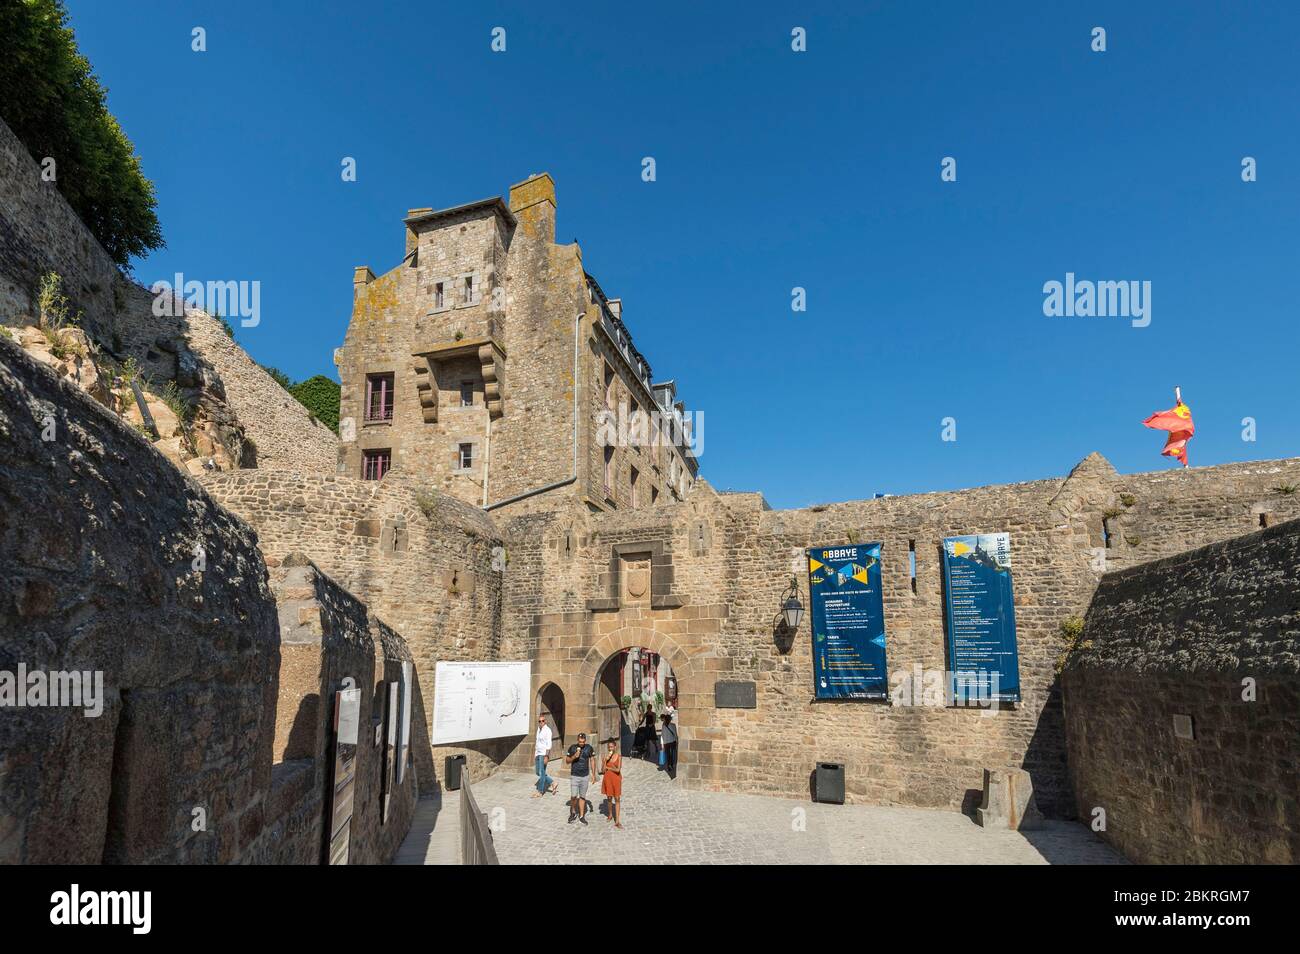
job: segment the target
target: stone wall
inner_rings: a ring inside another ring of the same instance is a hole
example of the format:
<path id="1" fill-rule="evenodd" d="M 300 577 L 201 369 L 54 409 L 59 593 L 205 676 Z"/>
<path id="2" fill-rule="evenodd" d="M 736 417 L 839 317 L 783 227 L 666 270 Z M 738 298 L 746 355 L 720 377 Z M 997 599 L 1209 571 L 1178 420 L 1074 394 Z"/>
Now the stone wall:
<path id="1" fill-rule="evenodd" d="M 1300 519 L 1105 576 L 1087 613 L 1084 649 L 1071 655 L 1063 677 L 1070 766 L 1080 818 L 1105 820 L 1102 836 L 1132 860 L 1142 863 L 1300 863 L 1300 545 Z"/>
<path id="2" fill-rule="evenodd" d="M 121 296 L 135 286 L 123 279 L 115 265 L 65 201 L 54 182 L 42 182 L 40 165 L 0 118 L 0 324 L 16 325 L 20 316 L 36 313 L 37 294 L 42 274 L 55 270 L 64 278 L 64 290 L 77 310 L 84 311 L 84 326 L 96 337 L 110 341 L 119 317 L 127 307 Z"/>
<path id="3" fill-rule="evenodd" d="M 379 821 L 379 749 L 373 743 L 375 687 L 401 678 L 401 664 L 412 660 L 401 636 L 369 615 L 363 605 L 300 556 L 278 563 L 273 594 L 253 530 L 214 501 L 115 415 L 0 336 L 0 729 L 0 863 L 319 863 L 322 858 L 331 751 L 329 694 L 349 675 L 363 691 L 365 705 L 353 827 L 352 863 L 387 862 L 410 827 L 417 777 L 410 771 L 392 791 L 387 819 Z M 77 707 L 24 693 L 19 706 L 14 683 L 29 672 L 89 674 Z M 416 727 L 422 726 L 423 701 L 417 682 L 412 686 Z"/>
<path id="4" fill-rule="evenodd" d="M 300 554 L 289 554 L 272 568 L 271 581 L 276 596 L 281 640 L 281 657 L 275 727 L 272 809 L 283 814 L 269 813 L 263 842 L 249 853 L 271 863 L 315 864 L 321 860 L 334 778 L 333 708 L 335 692 L 344 688 L 347 677 L 361 692 L 361 719 L 355 773 L 349 859 L 350 864 L 388 863 L 409 829 L 418 788 L 409 758 L 399 781 L 394 750 L 387 753 L 392 769 L 385 811 L 380 810 L 385 797 L 385 748 L 388 737 L 388 713 L 384 702 L 387 683 L 402 683 L 402 663 L 412 661 L 402 637 L 369 614 L 366 607 Z M 412 726 L 420 727 L 424 710 L 417 683 L 413 683 Z M 279 788 L 297 793 L 296 798 L 275 798 Z"/>
<path id="5" fill-rule="evenodd" d="M 219 424 L 237 461 L 243 456 L 243 466 L 299 467 L 331 472 L 337 455 L 337 438 L 327 427 L 312 421 L 307 410 L 272 379 L 224 332 L 219 323 L 201 311 L 155 315 L 155 297 L 147 288 L 125 278 L 52 183 L 41 182 L 40 167 L 0 119 L 0 324 L 15 327 L 36 322 L 38 290 L 42 276 L 51 271 L 59 275 L 73 315 L 81 314 L 81 325 L 107 356 L 120 363 L 132 358 L 157 389 L 174 380 L 188 401 L 203 406 L 207 417 Z"/>
<path id="6" fill-rule="evenodd" d="M 422 788 L 430 791 L 442 774 L 446 755 L 465 754 L 476 779 L 492 772 L 518 740 L 472 743 L 467 747 L 429 747 L 437 660 L 494 660 L 500 657 L 501 572 L 494 568 L 494 548 L 500 547 L 499 535 L 488 515 L 445 494 L 431 493 L 422 481 L 395 472 L 379 482 L 285 471 L 257 470 L 213 475 L 203 478 L 207 492 L 256 528 L 261 549 L 272 563 L 296 551 L 306 555 L 406 638 L 419 676 L 423 734 L 416 732 L 414 757 Z M 501 552 L 495 565 L 503 566 L 507 555 Z"/>
<path id="7" fill-rule="evenodd" d="M 188 309 L 183 320 L 184 334 L 189 346 L 219 378 L 225 399 L 243 426 L 247 439 L 244 467 L 295 469 L 320 473 L 333 473 L 337 454 L 337 437 L 327 426 L 313 419 L 308 410 L 269 375 L 228 335 L 217 321 L 202 311 Z"/>
<path id="8" fill-rule="evenodd" d="M 593 516 L 579 507 L 503 519 L 512 561 L 505 582 L 502 658 L 534 658 L 535 691 L 552 681 L 565 693 L 566 733 L 595 730 L 594 687 L 602 664 L 622 647 L 642 645 L 666 655 L 680 679 L 683 776 L 689 785 L 805 797 L 815 761 L 844 761 L 849 800 L 949 808 L 969 807 L 981 786 L 984 767 L 1023 767 L 1031 773 L 1040 807 L 1052 815 L 1073 815 L 1057 664 L 1067 646 L 1060 624 L 1085 612 L 1105 568 L 1158 551 L 1176 552 L 1194 541 L 1230 539 L 1257 520 L 1262 500 L 1275 516 L 1298 513 L 1295 497 L 1271 490 L 1300 482 L 1300 460 L 1120 476 L 1098 455 L 1090 455 L 1067 478 L 845 503 L 792 511 L 770 511 L 758 494 L 715 494 L 702 483 L 686 502 L 646 511 Z M 890 672 L 896 676 L 947 670 L 940 545 L 947 535 L 1010 531 L 1023 702 L 995 713 L 954 708 L 814 701 L 807 622 L 786 654 L 778 645 L 774 624 L 782 591 L 795 576 L 806 601 L 805 547 L 856 542 L 884 543 L 883 585 Z M 612 590 L 621 563 L 640 554 L 651 568 L 651 590 L 638 602 Z M 714 684 L 720 680 L 754 681 L 759 705 L 752 710 L 714 708 Z M 1102 535 L 1103 520 L 1119 524 L 1124 535 Z M 527 764 L 526 746 L 519 748 L 514 764 Z M 910 574 L 909 553 L 916 553 L 915 585 Z"/>
<path id="9" fill-rule="evenodd" d="M 215 862 L 234 861 L 259 827 L 270 782 L 272 725 L 279 654 L 275 610 L 253 531 L 216 504 L 135 432 L 75 386 L 60 381 L 0 336 L 0 606 L 0 673 L 28 670 L 101 672 L 104 712 L 93 719 L 70 707 L 6 708 L 0 718 L 0 863 Z M 206 832 L 190 829 L 196 809 L 206 814 Z M 196 547 L 202 547 L 204 569 L 195 569 Z"/>

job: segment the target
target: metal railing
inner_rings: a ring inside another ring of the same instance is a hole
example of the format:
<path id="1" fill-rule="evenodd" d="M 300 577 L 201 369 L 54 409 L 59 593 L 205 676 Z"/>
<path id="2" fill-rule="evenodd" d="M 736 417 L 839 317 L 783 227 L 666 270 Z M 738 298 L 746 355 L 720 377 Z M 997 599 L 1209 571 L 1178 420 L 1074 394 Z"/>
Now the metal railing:
<path id="1" fill-rule="evenodd" d="M 495 849 L 492 835 L 486 814 L 481 812 L 473 795 L 468 773 L 462 768 L 459 815 L 461 846 L 461 864 L 466 865 L 498 865 L 499 861 Z"/>

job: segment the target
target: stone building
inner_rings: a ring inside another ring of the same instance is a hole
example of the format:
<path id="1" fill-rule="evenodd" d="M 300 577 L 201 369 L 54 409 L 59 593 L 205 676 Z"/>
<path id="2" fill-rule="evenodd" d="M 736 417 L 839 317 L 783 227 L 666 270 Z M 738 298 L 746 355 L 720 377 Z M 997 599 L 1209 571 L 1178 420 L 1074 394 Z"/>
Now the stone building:
<path id="1" fill-rule="evenodd" d="M 622 301 L 609 298 L 583 267 L 580 247 L 555 243 L 556 203 L 552 177 L 542 173 L 511 187 L 508 206 L 499 196 L 444 209 L 411 209 L 405 219 L 405 255 L 397 266 L 377 278 L 368 266 L 355 269 L 352 316 L 343 347 L 335 355 L 342 384 L 338 475 L 379 480 L 391 469 L 418 476 L 431 488 L 488 510 L 512 504 L 549 507 L 556 495 L 577 499 L 593 512 L 645 508 L 685 498 L 699 473 L 688 416 L 671 380 L 656 382 L 622 321 Z"/>
<path id="2" fill-rule="evenodd" d="M 343 383 L 340 442 L 316 424 L 205 314 L 158 319 L 140 288 L 124 281 L 56 193 L 39 191 L 33 162 L 0 162 L 0 310 L 10 327 L 29 327 L 36 278 L 51 268 L 63 274 L 90 336 L 111 355 L 185 386 L 229 436 L 235 469 L 187 476 L 120 417 L 7 339 L 0 344 L 0 669 L 102 671 L 106 693 L 100 719 L 53 707 L 6 710 L 0 734 L 0 861 L 320 861 L 332 787 L 329 698 L 349 683 L 360 689 L 366 740 L 357 753 L 353 861 L 391 859 L 419 796 L 439 790 L 446 755 L 466 755 L 471 778 L 532 763 L 529 738 L 431 745 L 438 661 L 529 661 L 534 712 L 552 715 L 562 744 L 580 731 L 605 736 L 611 708 L 633 693 L 627 663 L 637 652 L 677 702 L 681 786 L 806 798 L 817 761 L 843 762 L 848 801 L 971 810 L 987 770 L 1028 772 L 1039 809 L 1051 816 L 1108 814 L 1106 837 L 1137 861 L 1297 861 L 1300 610 L 1300 458 L 1123 475 L 1093 453 L 1062 478 L 773 511 L 758 493 L 717 494 L 699 475 L 673 381 L 655 381 L 622 322 L 622 309 L 583 268 L 577 245 L 557 245 L 551 177 L 533 176 L 501 198 L 407 215 L 406 257 L 383 277 L 357 270 L 352 321 L 337 359 Z M 815 700 L 809 627 L 782 632 L 775 618 L 792 575 L 807 592 L 805 548 L 879 541 L 889 665 L 902 687 L 948 667 L 940 547 L 947 535 L 1010 533 L 1022 700 L 989 713 L 899 697 L 872 703 Z M 384 743 L 394 685 L 407 685 L 412 702 L 409 749 L 397 756 Z M 1077 646 L 1065 623 L 1085 615 L 1087 624 Z M 194 808 L 207 809 L 207 832 L 191 828 Z"/>

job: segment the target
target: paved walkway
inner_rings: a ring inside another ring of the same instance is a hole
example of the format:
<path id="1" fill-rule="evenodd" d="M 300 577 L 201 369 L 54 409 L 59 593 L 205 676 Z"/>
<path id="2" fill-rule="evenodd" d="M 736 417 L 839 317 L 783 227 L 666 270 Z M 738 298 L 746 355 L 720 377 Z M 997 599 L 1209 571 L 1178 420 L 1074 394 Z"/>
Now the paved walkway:
<path id="1" fill-rule="evenodd" d="M 460 791 L 443 791 L 440 795 L 420 799 L 417 803 L 410 830 L 392 863 L 403 865 L 459 865 L 461 861 L 459 812 L 460 804 Z"/>
<path id="2" fill-rule="evenodd" d="M 687 791 L 649 763 L 626 758 L 624 828 L 621 832 L 596 811 L 588 812 L 589 826 L 567 823 L 568 776 L 559 762 L 550 771 L 561 771 L 559 794 L 533 800 L 535 776 L 505 770 L 474 784 L 475 798 L 493 827 L 495 846 L 502 864 L 867 864 L 1070 864 L 1123 863 L 1123 859 L 1084 826 L 1073 822 L 1048 822 L 1044 829 L 1025 833 L 986 831 L 958 812 L 858 805 L 839 806 L 760 796 Z M 600 795 L 591 795 L 599 809 Z"/>

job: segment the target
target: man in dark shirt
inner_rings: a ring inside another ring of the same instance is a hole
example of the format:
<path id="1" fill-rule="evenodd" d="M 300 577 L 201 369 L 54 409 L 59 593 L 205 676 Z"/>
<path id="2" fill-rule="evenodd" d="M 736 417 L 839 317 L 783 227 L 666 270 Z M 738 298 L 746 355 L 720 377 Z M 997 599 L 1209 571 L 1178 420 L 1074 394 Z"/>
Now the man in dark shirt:
<path id="1" fill-rule="evenodd" d="M 588 824 L 585 817 L 589 804 L 586 798 L 588 787 L 595 773 L 593 769 L 594 749 L 587 742 L 586 733 L 579 733 L 576 744 L 569 747 L 564 761 L 571 766 L 571 792 L 569 824 L 576 819 L 584 825 Z"/>

